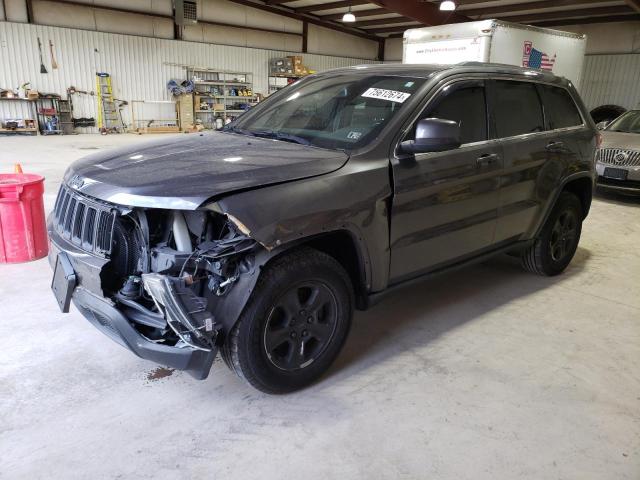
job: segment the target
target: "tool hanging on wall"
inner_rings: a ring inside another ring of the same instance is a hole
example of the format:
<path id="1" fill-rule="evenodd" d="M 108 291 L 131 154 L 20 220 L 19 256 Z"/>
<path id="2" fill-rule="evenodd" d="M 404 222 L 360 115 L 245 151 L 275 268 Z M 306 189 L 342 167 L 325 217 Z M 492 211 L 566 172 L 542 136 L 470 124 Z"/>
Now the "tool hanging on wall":
<path id="1" fill-rule="evenodd" d="M 114 99 L 112 89 L 111 78 L 108 73 L 100 72 L 96 72 L 96 88 L 98 99 L 98 128 L 102 134 L 113 133 L 122 133 L 125 129 L 120 110 L 123 102 Z"/>
<path id="2" fill-rule="evenodd" d="M 44 65 L 43 61 L 42 46 L 41 41 L 39 37 L 37 37 L 38 47 L 39 51 L 40 65 L 40 73 L 45 74 L 49 73 L 48 72 Z"/>
<path id="3" fill-rule="evenodd" d="M 57 69 L 58 67 L 58 65 L 55 58 L 54 51 L 54 46 L 50 38 L 49 43 L 50 49 L 51 65 L 52 69 Z"/>

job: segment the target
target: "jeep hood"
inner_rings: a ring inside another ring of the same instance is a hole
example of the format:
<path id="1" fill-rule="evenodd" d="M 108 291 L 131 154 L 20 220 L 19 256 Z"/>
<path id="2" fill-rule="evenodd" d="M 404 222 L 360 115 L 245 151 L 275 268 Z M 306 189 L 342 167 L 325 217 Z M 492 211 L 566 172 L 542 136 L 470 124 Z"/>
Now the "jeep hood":
<path id="1" fill-rule="evenodd" d="M 109 150 L 88 156 L 73 163 L 65 174 L 64 183 L 85 194 L 105 201 L 128 206 L 193 210 L 212 197 L 240 190 L 255 188 L 329 173 L 338 169 L 348 160 L 348 155 L 340 151 L 328 150 L 280 141 L 228 133 L 211 132 L 203 134 L 190 134 L 182 138 L 172 137 L 144 144 Z"/>

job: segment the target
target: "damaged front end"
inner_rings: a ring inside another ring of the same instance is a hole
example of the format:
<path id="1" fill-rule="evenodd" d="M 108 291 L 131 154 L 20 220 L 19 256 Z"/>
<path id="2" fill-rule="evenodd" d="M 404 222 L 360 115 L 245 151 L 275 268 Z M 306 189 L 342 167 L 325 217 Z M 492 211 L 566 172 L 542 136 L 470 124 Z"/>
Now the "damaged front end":
<path id="1" fill-rule="evenodd" d="M 257 280 L 257 267 L 266 251 L 226 214 L 206 210 L 186 211 L 115 207 L 73 194 L 75 202 L 58 199 L 49 226 L 52 243 L 52 265 L 57 265 L 57 257 L 64 256 L 78 281 L 72 290 L 74 304 L 91 322 L 116 341 L 140 356 L 171 367 L 189 371 L 196 378 L 206 378 L 223 336 L 235 323 Z M 103 211 L 109 212 L 109 223 L 100 225 Z M 104 240 L 105 235 L 110 236 L 110 243 Z M 101 245 L 101 250 L 96 250 L 96 244 Z"/>

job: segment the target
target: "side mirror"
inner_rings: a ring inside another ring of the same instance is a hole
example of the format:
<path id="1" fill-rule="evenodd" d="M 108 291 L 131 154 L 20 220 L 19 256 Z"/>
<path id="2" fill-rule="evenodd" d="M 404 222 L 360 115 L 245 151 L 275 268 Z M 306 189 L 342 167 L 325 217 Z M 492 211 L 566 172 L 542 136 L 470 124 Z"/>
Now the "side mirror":
<path id="1" fill-rule="evenodd" d="M 403 152 L 412 154 L 419 153 L 436 152 L 449 150 L 457 148 L 461 145 L 460 136 L 460 128 L 457 122 L 438 118 L 429 118 L 418 121 L 416 128 L 416 139 L 401 142 L 400 147 Z"/>
<path id="2" fill-rule="evenodd" d="M 606 121 L 603 121 L 596 124 L 596 128 L 599 130 L 603 130 L 607 127 L 610 122 Z"/>

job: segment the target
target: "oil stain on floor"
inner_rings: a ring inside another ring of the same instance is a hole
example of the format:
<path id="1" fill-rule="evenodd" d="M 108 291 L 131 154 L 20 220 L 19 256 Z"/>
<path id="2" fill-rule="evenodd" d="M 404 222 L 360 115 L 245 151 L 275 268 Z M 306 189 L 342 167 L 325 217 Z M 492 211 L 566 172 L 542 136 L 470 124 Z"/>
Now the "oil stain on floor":
<path id="1" fill-rule="evenodd" d="M 155 381 L 171 376 L 175 370 L 175 369 L 163 367 L 157 367 L 147 374 L 147 381 Z"/>

